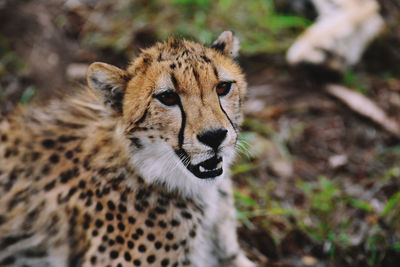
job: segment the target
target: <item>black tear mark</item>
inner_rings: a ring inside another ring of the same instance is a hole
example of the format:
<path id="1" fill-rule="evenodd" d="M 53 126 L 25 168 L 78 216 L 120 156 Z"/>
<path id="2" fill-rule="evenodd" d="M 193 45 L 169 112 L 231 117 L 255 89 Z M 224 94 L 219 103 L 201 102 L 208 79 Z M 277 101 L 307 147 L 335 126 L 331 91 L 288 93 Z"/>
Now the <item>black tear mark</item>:
<path id="1" fill-rule="evenodd" d="M 183 144 L 184 140 L 184 133 L 186 122 L 186 115 L 184 111 L 183 106 L 180 100 L 179 99 L 178 105 L 180 109 L 181 113 L 182 120 L 181 123 L 181 127 L 178 136 L 178 144 L 180 149 L 182 149 Z"/>
<path id="2" fill-rule="evenodd" d="M 236 139 L 235 143 L 237 142 L 238 134 L 238 132 L 236 124 L 235 125 L 227 114 L 225 110 L 223 108 L 221 103 L 220 98 L 218 98 L 219 104 L 221 109 L 230 123 L 234 130 L 236 134 Z"/>

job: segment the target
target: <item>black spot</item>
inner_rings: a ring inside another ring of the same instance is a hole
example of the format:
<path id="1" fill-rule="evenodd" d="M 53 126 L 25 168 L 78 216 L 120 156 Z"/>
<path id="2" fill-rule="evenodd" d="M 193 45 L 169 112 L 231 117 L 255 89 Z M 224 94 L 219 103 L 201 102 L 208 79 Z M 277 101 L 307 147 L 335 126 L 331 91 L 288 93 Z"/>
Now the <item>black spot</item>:
<path id="1" fill-rule="evenodd" d="M 100 252 L 104 252 L 106 249 L 106 247 L 102 245 L 101 244 L 98 248 L 99 253 Z"/>
<path id="2" fill-rule="evenodd" d="M 125 240 L 124 239 L 123 237 L 119 236 L 116 237 L 116 242 L 120 244 L 123 244 Z"/>
<path id="3" fill-rule="evenodd" d="M 170 245 L 166 244 L 164 248 L 167 253 L 170 249 Z"/>
<path id="4" fill-rule="evenodd" d="M 162 243 L 158 241 L 156 242 L 155 243 L 155 247 L 156 249 L 160 249 L 162 247 Z"/>
<path id="5" fill-rule="evenodd" d="M 55 145 L 56 144 L 54 140 L 48 139 L 46 139 L 42 141 L 42 146 L 46 148 L 46 149 L 50 149 L 54 147 Z"/>
<path id="6" fill-rule="evenodd" d="M 79 172 L 79 169 L 76 167 L 73 169 L 65 171 L 60 174 L 60 180 L 62 183 L 66 183 L 72 178 L 76 176 L 78 176 Z"/>
<path id="7" fill-rule="evenodd" d="M 56 183 L 56 180 L 54 180 L 46 184 L 44 188 L 46 192 L 47 191 L 48 191 L 54 188 Z"/>
<path id="8" fill-rule="evenodd" d="M 133 261 L 133 262 L 135 266 L 140 266 L 141 265 L 141 261 L 137 259 Z"/>
<path id="9" fill-rule="evenodd" d="M 104 189 L 103 187 L 102 195 L 106 195 L 109 194 L 110 190 L 110 187 L 105 187 Z"/>
<path id="10" fill-rule="evenodd" d="M 145 252 L 146 250 L 146 246 L 142 244 L 140 246 L 139 244 L 138 250 L 141 252 Z"/>
<path id="11" fill-rule="evenodd" d="M 142 229 L 140 228 L 139 227 L 136 231 L 137 234 L 139 235 L 143 235 L 144 233 Z"/>
<path id="12" fill-rule="evenodd" d="M 175 227 L 180 225 L 180 222 L 178 220 L 174 219 L 171 220 L 171 225 Z"/>
<path id="13" fill-rule="evenodd" d="M 173 62 L 170 66 L 171 69 L 175 69 L 176 67 L 176 66 Z"/>
<path id="14" fill-rule="evenodd" d="M 113 202 L 112 202 L 110 199 L 107 203 L 108 208 L 113 211 L 114 209 L 115 211 L 115 206 Z"/>
<path id="15" fill-rule="evenodd" d="M 114 216 L 112 213 L 106 213 L 105 218 L 106 216 L 106 219 L 110 221 L 111 220 L 113 220 Z"/>
<path id="16" fill-rule="evenodd" d="M 147 239 L 150 241 L 154 241 L 155 239 L 155 238 L 154 234 L 151 233 L 147 235 Z"/>
<path id="17" fill-rule="evenodd" d="M 130 216 L 128 217 L 128 221 L 130 224 L 134 224 L 136 221 L 136 219 L 134 217 Z"/>
<path id="18" fill-rule="evenodd" d="M 154 222 L 150 220 L 147 219 L 145 222 L 146 226 L 151 227 L 155 226 L 154 225 Z"/>
<path id="19" fill-rule="evenodd" d="M 120 224 L 119 222 L 117 226 L 120 231 L 124 231 L 125 229 L 125 225 L 124 224 L 120 222 Z"/>
<path id="20" fill-rule="evenodd" d="M 150 212 L 148 216 L 149 216 L 150 219 L 155 220 L 157 216 L 156 215 L 154 212 Z"/>
<path id="21" fill-rule="evenodd" d="M 105 243 L 108 239 L 108 236 L 106 235 L 105 234 L 102 238 L 102 239 Z"/>
<path id="22" fill-rule="evenodd" d="M 85 203 L 86 208 L 87 207 L 91 206 L 92 202 L 92 199 L 90 198 L 89 197 Z"/>
<path id="23" fill-rule="evenodd" d="M 156 258 L 155 259 L 155 255 L 151 255 L 147 257 L 147 262 L 149 263 L 153 263 L 154 262 Z"/>
<path id="24" fill-rule="evenodd" d="M 169 260 L 170 259 L 166 258 L 161 261 L 161 265 L 164 267 L 169 265 Z"/>
<path id="25" fill-rule="evenodd" d="M 107 231 L 108 233 L 112 233 L 114 231 L 114 227 L 112 225 L 108 225 L 107 227 Z"/>
<path id="26" fill-rule="evenodd" d="M 96 264 L 97 259 L 96 256 L 92 256 L 90 259 L 90 261 L 93 265 Z"/>
<path id="27" fill-rule="evenodd" d="M 158 56 L 157 61 L 160 62 L 163 60 L 162 57 L 162 52 L 160 52 Z"/>
<path id="28" fill-rule="evenodd" d="M 159 221 L 158 225 L 162 228 L 166 228 L 167 226 L 167 224 L 163 221 Z"/>
<path id="29" fill-rule="evenodd" d="M 115 241 L 111 239 L 110 239 L 108 243 L 110 245 L 108 246 L 113 246 L 115 243 Z"/>
<path id="30" fill-rule="evenodd" d="M 73 151 L 69 150 L 65 153 L 65 157 L 68 159 L 71 159 L 73 156 Z"/>
<path id="31" fill-rule="evenodd" d="M 143 206 L 141 206 L 141 205 L 136 203 L 135 205 L 135 209 L 139 212 L 142 212 L 143 210 Z"/>
<path id="32" fill-rule="evenodd" d="M 123 213 L 125 213 L 127 210 L 126 206 L 122 204 L 119 204 L 118 207 L 119 211 Z"/>
<path id="33" fill-rule="evenodd" d="M 114 250 L 113 249 L 110 253 L 110 257 L 113 259 L 116 259 L 118 256 L 118 252 Z"/>
<path id="34" fill-rule="evenodd" d="M 189 234 L 190 236 L 190 237 L 194 238 L 196 235 L 196 231 L 195 230 L 191 230 Z"/>
<path id="35" fill-rule="evenodd" d="M 174 250 L 178 250 L 179 246 L 179 244 L 175 243 L 174 245 L 173 243 L 172 249 Z"/>
<path id="36" fill-rule="evenodd" d="M 174 237 L 174 235 L 170 232 L 169 231 L 166 235 L 166 238 L 170 240 L 172 240 Z"/>
<path id="37" fill-rule="evenodd" d="M 116 217 L 118 220 L 122 220 L 122 215 L 121 214 L 117 214 Z"/>
<path id="38" fill-rule="evenodd" d="M 191 219 L 192 218 L 192 214 L 186 211 L 182 211 L 181 214 L 185 219 Z"/>
<path id="39" fill-rule="evenodd" d="M 155 209 L 156 213 L 161 214 L 162 214 L 166 213 L 166 209 L 161 207 L 156 207 Z"/>
<path id="40" fill-rule="evenodd" d="M 102 220 L 98 219 L 96 219 L 95 224 L 97 228 L 101 228 L 104 224 L 104 222 Z"/>
<path id="41" fill-rule="evenodd" d="M 125 260 L 129 262 L 131 260 L 131 256 L 129 252 L 125 252 L 124 256 Z"/>
<path id="42" fill-rule="evenodd" d="M 82 180 L 78 183 L 78 187 L 82 189 L 85 188 L 86 184 L 87 183 L 83 180 Z"/>
<path id="43" fill-rule="evenodd" d="M 134 247 L 134 243 L 132 241 L 128 241 L 127 244 L 128 248 L 132 249 Z"/>
<path id="44" fill-rule="evenodd" d="M 97 230 L 93 230 L 92 233 L 93 236 L 97 236 L 98 235 L 98 231 Z"/>
<path id="45" fill-rule="evenodd" d="M 137 240 L 139 239 L 139 235 L 137 234 L 133 234 L 131 235 L 132 239 Z"/>

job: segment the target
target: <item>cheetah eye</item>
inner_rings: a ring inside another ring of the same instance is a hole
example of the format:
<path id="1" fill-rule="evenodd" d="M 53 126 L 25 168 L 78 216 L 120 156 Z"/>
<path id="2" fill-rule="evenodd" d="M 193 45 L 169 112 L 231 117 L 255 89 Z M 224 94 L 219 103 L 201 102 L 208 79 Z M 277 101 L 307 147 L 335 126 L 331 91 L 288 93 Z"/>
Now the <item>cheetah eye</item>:
<path id="1" fill-rule="evenodd" d="M 171 106 L 175 105 L 179 103 L 179 95 L 172 91 L 167 91 L 159 94 L 155 95 L 156 100 L 157 99 L 163 104 L 167 106 Z"/>
<path id="2" fill-rule="evenodd" d="M 216 91 L 219 97 L 224 96 L 228 94 L 230 92 L 232 85 L 233 82 L 229 81 L 227 82 L 220 82 L 216 87 Z"/>

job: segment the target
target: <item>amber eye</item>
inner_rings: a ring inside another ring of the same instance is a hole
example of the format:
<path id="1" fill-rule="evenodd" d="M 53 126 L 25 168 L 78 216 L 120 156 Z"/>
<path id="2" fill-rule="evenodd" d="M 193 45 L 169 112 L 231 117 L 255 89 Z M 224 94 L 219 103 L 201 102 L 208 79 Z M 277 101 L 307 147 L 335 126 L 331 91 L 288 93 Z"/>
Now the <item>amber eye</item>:
<path id="1" fill-rule="evenodd" d="M 231 89 L 231 87 L 233 82 L 220 82 L 216 87 L 216 91 L 219 97 L 220 96 L 224 96 L 228 94 Z"/>
<path id="2" fill-rule="evenodd" d="M 179 103 L 179 95 L 172 91 L 167 91 L 156 95 L 155 96 L 156 100 L 157 99 L 163 104 L 167 106 L 171 106 L 175 105 Z"/>

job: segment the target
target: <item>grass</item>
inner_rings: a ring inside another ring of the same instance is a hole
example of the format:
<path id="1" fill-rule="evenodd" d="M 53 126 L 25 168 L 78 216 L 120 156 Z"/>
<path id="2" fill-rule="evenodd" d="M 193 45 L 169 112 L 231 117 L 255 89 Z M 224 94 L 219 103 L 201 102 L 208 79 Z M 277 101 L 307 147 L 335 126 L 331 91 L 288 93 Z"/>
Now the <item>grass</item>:
<path id="1" fill-rule="evenodd" d="M 265 123 L 256 119 L 246 119 L 244 125 L 245 130 L 243 138 L 246 142 L 249 151 L 249 155 L 242 155 L 232 169 L 235 179 L 241 181 L 234 195 L 235 196 L 238 219 L 249 229 L 260 227 L 268 229 L 277 244 L 293 229 L 299 229 L 308 235 L 318 244 L 324 244 L 326 256 L 334 262 L 359 246 L 363 244 L 364 254 L 368 259 L 368 266 L 379 266 L 389 248 L 400 251 L 400 236 L 395 234 L 400 232 L 400 191 L 392 194 L 383 204 L 383 208 L 378 208 L 372 204 L 374 198 L 352 194 L 342 183 L 340 177 L 328 178 L 324 176 L 320 176 L 313 180 L 294 179 L 294 192 L 303 196 L 305 200 L 301 205 L 291 204 L 289 200 L 277 197 L 274 193 L 277 186 L 283 186 L 272 179 L 260 182 L 259 173 L 265 172 L 265 163 L 259 163 L 264 156 L 254 152 L 260 147 L 260 138 L 271 147 L 285 148 L 280 151 L 288 160 L 293 157 L 287 149 L 288 138 L 281 138 L 281 134 L 268 127 Z M 400 173 L 400 169 L 395 166 L 372 180 L 381 186 L 390 186 Z M 280 227 L 274 226 L 274 222 L 279 222 Z"/>
<path id="2" fill-rule="evenodd" d="M 211 43 L 221 32 L 227 29 L 234 30 L 242 41 L 242 53 L 249 54 L 267 52 L 282 52 L 286 50 L 298 34 L 312 23 L 308 20 L 302 17 L 277 13 L 272 0 L 255 0 L 251 1 L 229 0 L 216 1 L 206 0 L 151 0 L 146 2 L 134 1 L 118 6 L 112 6 L 112 12 L 102 12 L 103 20 L 108 21 L 106 29 L 93 25 L 92 29 L 86 32 L 83 37 L 83 41 L 86 46 L 96 49 L 110 48 L 120 53 L 131 53 L 135 49 L 132 45 L 133 33 L 146 28 L 153 30 L 157 40 L 166 40 L 173 32 L 178 37 L 188 38 L 207 43 Z M 61 27 L 64 21 L 61 16 L 57 21 Z"/>

